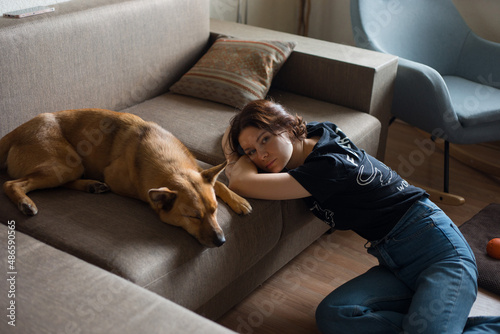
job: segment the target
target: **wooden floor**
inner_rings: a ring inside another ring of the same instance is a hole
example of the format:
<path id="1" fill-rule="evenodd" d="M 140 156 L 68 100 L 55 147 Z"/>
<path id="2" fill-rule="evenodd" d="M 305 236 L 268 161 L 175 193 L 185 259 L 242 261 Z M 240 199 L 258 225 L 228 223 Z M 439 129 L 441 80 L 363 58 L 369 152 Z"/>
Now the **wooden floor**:
<path id="1" fill-rule="evenodd" d="M 336 231 L 332 234 L 324 236 L 314 243 L 219 320 L 220 324 L 240 333 L 273 333 L 304 334 L 317 333 L 314 317 L 315 308 L 324 297 L 338 286 L 364 272 L 376 264 L 376 260 L 365 252 L 363 239 L 351 232 Z M 415 182 L 441 190 L 443 161 L 442 152 L 431 144 L 426 137 L 404 123 L 396 122 L 390 128 L 385 163 L 402 175 L 410 183 Z M 450 166 L 450 192 L 465 197 L 466 201 L 462 206 L 439 205 L 459 226 L 491 202 L 500 203 L 500 179 L 485 175 L 451 159 Z M 500 297 L 481 289 L 480 293 L 470 315 L 500 315 Z M 485 158 L 500 164 L 500 143 L 489 145 L 475 145 L 466 148 Z"/>

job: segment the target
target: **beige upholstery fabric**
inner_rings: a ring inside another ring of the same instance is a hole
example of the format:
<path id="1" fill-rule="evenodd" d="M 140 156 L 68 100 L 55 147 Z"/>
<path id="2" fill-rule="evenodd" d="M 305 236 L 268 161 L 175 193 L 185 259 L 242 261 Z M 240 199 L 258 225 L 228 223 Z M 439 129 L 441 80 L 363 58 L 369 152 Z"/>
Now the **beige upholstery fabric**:
<path id="1" fill-rule="evenodd" d="M 8 326 L 5 308 L 4 319 L 0 323 L 0 333 L 59 333 L 130 334 L 144 333 L 153 334 L 169 333 L 228 334 L 233 332 L 121 278 L 56 249 L 17 231 L 16 236 L 16 265 L 17 271 L 15 288 L 16 316 L 15 327 Z M 7 240 L 7 227 L 0 223 L 0 240 Z M 8 290 L 6 277 L 0 281 L 0 288 L 5 292 L 4 301 Z M 6 267 L 6 261 L 2 261 L 1 269 L 4 274 L 9 271 Z M 2 247 L 0 253 L 3 259 L 7 258 L 6 248 Z"/>
<path id="2" fill-rule="evenodd" d="M 0 137 L 39 113 L 90 107 L 120 110 L 167 91 L 168 87 L 192 66 L 205 50 L 209 37 L 208 0 L 128 0 L 79 0 L 55 5 L 56 12 L 24 19 L 0 19 L 0 43 L 2 51 L 0 62 L 0 110 L 3 114 L 0 124 Z"/>
<path id="3" fill-rule="evenodd" d="M 240 217 L 220 201 L 217 216 L 219 223 L 224 231 L 227 241 L 221 248 L 209 249 L 203 247 L 195 239 L 182 229 L 162 223 L 149 205 L 134 199 L 123 197 L 110 193 L 96 195 L 61 188 L 50 190 L 42 190 L 31 193 L 30 196 L 38 206 L 39 212 L 35 217 L 26 217 L 7 199 L 0 201 L 0 222 L 6 224 L 7 220 L 15 219 L 17 231 L 28 234 L 53 246 L 118 275 L 192 310 L 196 309 L 262 258 L 277 242 L 282 232 L 280 202 L 272 201 L 250 201 L 255 211 L 252 215 Z M 0 177 L 1 185 L 7 179 Z"/>
<path id="4" fill-rule="evenodd" d="M 214 165 L 223 162 L 224 158 L 221 146 L 222 135 L 229 124 L 231 118 L 237 113 L 237 109 L 217 103 L 171 93 L 167 93 L 158 97 L 124 110 L 123 111 L 135 114 L 149 121 L 156 122 L 176 135 L 195 155 L 198 159 Z M 320 101 L 284 91 L 271 90 L 269 95 L 282 104 L 293 113 L 302 114 L 307 121 L 330 121 L 337 124 L 357 145 L 373 155 L 377 152 L 380 129 L 380 122 L 374 117 L 368 114 L 325 102 Z"/>

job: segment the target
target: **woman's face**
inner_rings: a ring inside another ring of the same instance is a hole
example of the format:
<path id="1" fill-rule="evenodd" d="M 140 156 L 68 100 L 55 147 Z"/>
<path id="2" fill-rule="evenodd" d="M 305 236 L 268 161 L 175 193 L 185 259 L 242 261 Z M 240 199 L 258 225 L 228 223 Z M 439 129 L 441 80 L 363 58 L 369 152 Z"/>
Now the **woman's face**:
<path id="1" fill-rule="evenodd" d="M 293 152 L 293 146 L 287 131 L 279 135 L 275 135 L 265 130 L 250 126 L 242 130 L 238 139 L 241 147 L 245 153 L 257 167 L 267 172 L 281 172 L 289 162 Z"/>

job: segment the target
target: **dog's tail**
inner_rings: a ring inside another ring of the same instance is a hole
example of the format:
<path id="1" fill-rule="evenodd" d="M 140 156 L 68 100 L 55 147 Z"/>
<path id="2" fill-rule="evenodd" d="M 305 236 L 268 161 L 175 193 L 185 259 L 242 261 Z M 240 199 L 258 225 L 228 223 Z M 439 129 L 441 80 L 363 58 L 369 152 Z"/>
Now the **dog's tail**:
<path id="1" fill-rule="evenodd" d="M 11 145 L 11 138 L 10 134 L 7 134 L 7 135 L 0 139 L 0 170 L 6 168 L 7 166 L 7 158 Z"/>

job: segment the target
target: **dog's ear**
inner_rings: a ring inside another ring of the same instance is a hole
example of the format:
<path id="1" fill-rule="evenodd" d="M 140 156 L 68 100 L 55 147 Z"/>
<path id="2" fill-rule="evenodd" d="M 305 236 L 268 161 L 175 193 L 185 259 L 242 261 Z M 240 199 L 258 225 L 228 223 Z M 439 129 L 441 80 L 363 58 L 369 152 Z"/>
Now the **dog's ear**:
<path id="1" fill-rule="evenodd" d="M 177 192 L 169 190 L 168 188 L 162 187 L 164 188 L 152 189 L 148 190 L 148 195 L 152 203 L 155 208 L 160 209 L 167 211 L 171 210 L 175 201 L 177 197 Z"/>
<path id="2" fill-rule="evenodd" d="M 208 183 L 212 184 L 212 186 L 215 185 L 216 180 L 221 171 L 226 167 L 226 162 L 225 162 L 221 164 L 213 167 L 209 169 L 202 171 L 201 174 L 204 180 Z"/>

